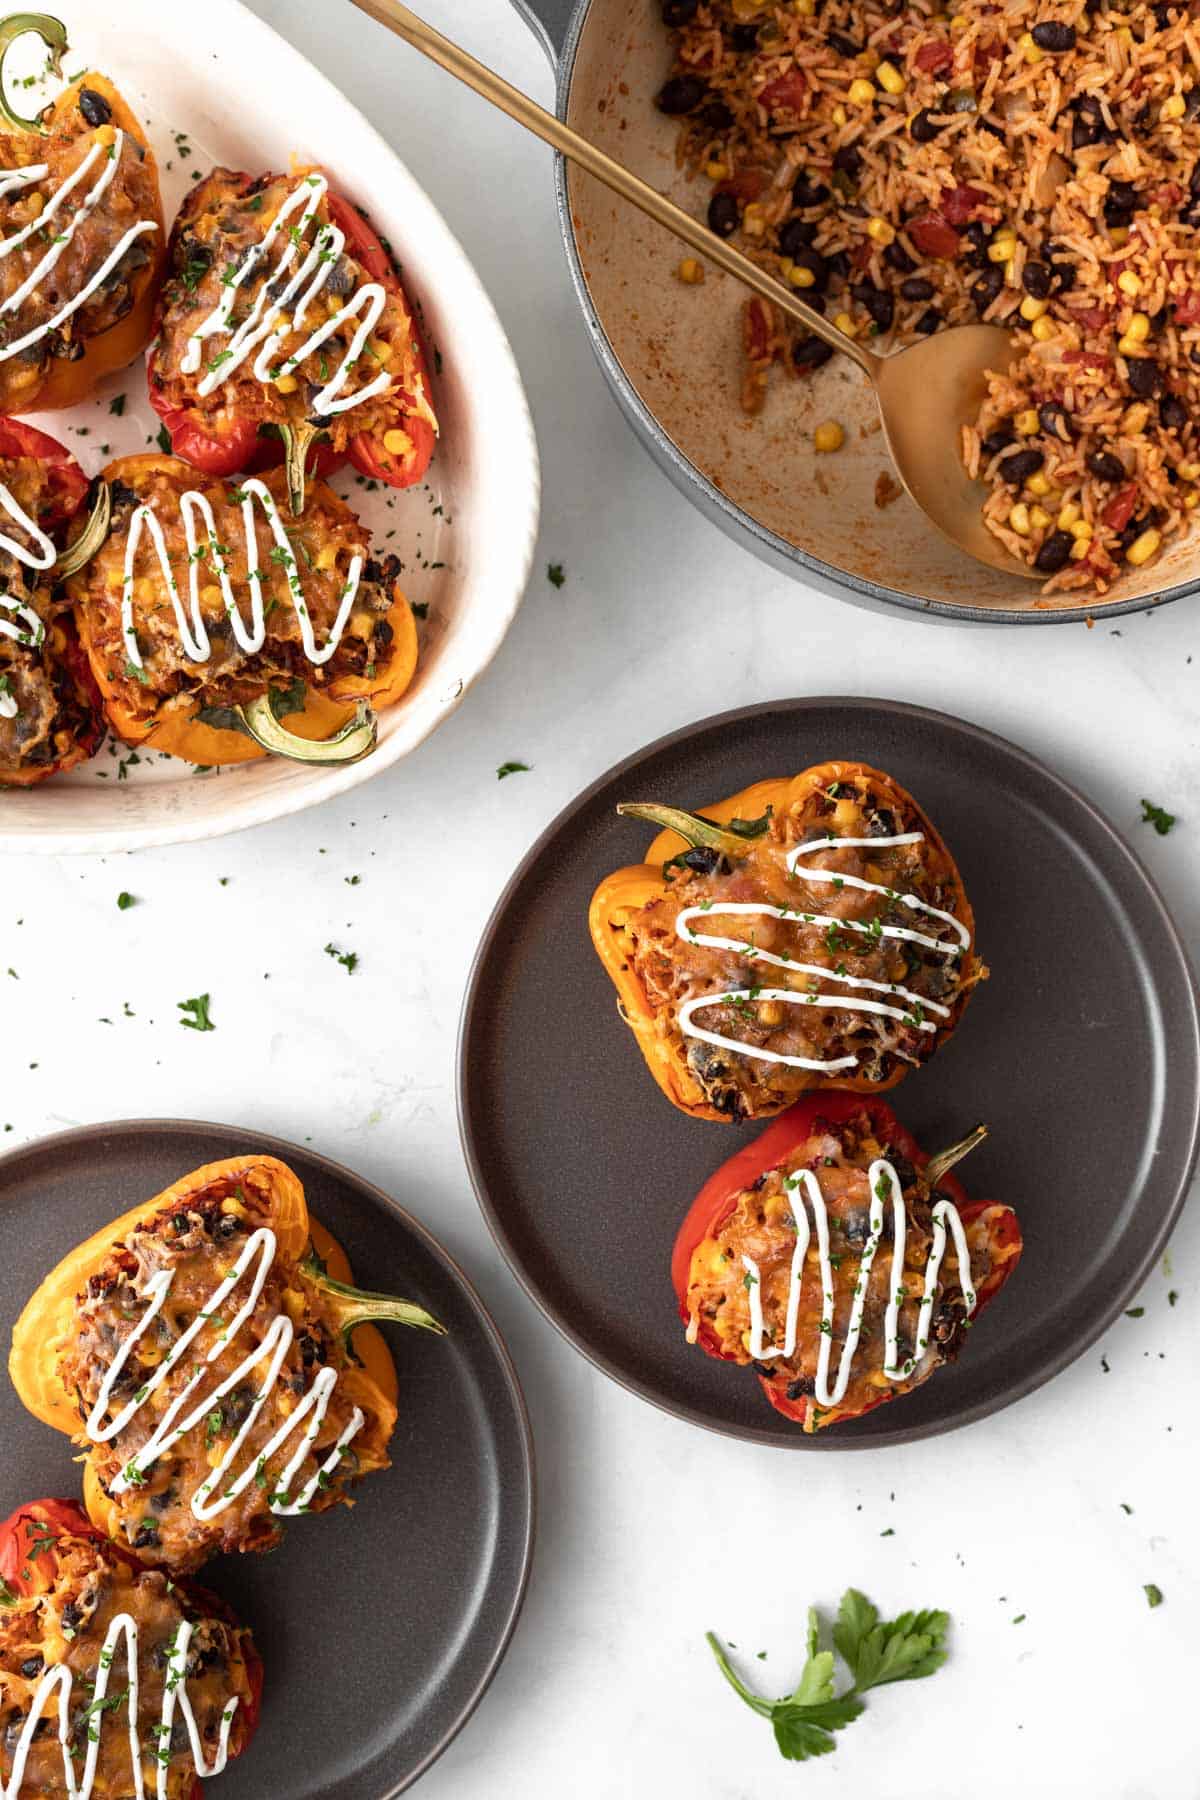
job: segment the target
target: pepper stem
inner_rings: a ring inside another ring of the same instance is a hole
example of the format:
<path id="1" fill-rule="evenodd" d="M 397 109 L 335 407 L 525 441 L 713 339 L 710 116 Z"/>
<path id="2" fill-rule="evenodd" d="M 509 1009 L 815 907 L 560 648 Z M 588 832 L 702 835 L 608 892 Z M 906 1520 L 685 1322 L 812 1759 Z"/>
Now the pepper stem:
<path id="1" fill-rule="evenodd" d="M 377 716 L 366 702 L 360 701 L 356 706 L 354 716 L 331 737 L 319 740 L 305 738 L 288 730 L 274 714 L 267 694 L 232 710 L 247 734 L 267 752 L 303 764 L 333 766 L 353 763 L 369 755 L 376 746 L 378 731 Z"/>
<path id="2" fill-rule="evenodd" d="M 317 1257 L 312 1253 L 301 1262 L 301 1272 L 325 1295 L 333 1301 L 333 1310 L 343 1337 L 348 1340 L 357 1325 L 374 1322 L 388 1321 L 432 1332 L 437 1335 L 447 1335 L 446 1327 L 419 1304 L 391 1296 L 357 1289 L 337 1281 L 326 1273 Z"/>
<path id="3" fill-rule="evenodd" d="M 307 465 L 309 453 L 319 433 L 319 428 L 305 420 L 295 425 L 287 423 L 279 426 L 285 450 L 285 466 L 290 505 L 293 515 L 300 516 L 304 511 L 307 477 Z"/>
<path id="4" fill-rule="evenodd" d="M 65 579 L 86 565 L 100 549 L 108 535 L 111 517 L 111 491 L 108 483 L 102 481 L 97 484 L 96 495 L 89 518 L 80 535 L 59 556 L 55 565 L 56 579 Z"/>
<path id="5" fill-rule="evenodd" d="M 987 1126 L 980 1122 L 966 1137 L 930 1157 L 922 1172 L 931 1188 L 935 1188 L 942 1177 L 990 1134 Z"/>
<path id="6" fill-rule="evenodd" d="M 769 809 L 759 819 L 751 821 L 736 820 L 726 827 L 695 813 L 668 806 L 649 803 L 620 803 L 616 809 L 619 815 L 641 819 L 677 833 L 694 847 L 709 847 L 736 858 L 744 857 L 748 842 L 763 836 L 767 831 L 771 814 Z"/>
<path id="7" fill-rule="evenodd" d="M 62 75 L 62 55 L 68 47 L 68 34 L 65 25 L 55 17 L 40 13 L 21 12 L 10 15 L 0 21 L 0 113 L 11 127 L 20 132 L 47 135 L 48 128 L 40 116 L 30 119 L 16 112 L 8 101 L 4 80 L 4 63 L 10 48 L 17 39 L 31 32 L 36 33 L 47 47 L 49 67 L 57 75 Z"/>

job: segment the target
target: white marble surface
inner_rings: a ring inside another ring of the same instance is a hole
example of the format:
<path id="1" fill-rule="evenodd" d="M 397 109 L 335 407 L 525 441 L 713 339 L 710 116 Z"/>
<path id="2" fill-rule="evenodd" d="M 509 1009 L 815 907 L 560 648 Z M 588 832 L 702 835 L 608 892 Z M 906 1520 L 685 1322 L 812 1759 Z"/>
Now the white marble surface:
<path id="1" fill-rule="evenodd" d="M 509 1338 L 528 1392 L 540 1455 L 541 1537 L 529 1602 L 508 1659 L 475 1718 L 420 1788 L 428 1800 L 674 1795 L 720 1800 L 802 1793 L 1005 1799 L 1012 1795 L 1189 1800 L 1199 1792 L 1194 1750 L 1200 1560 L 1196 1531 L 1200 1212 L 1193 1208 L 1131 1318 L 1055 1383 L 990 1422 L 907 1449 L 811 1461 L 722 1441 L 662 1416 L 593 1372 L 531 1309 L 500 1261 L 475 1207 L 459 1152 L 451 1081 L 455 1028 L 469 954 L 497 891 L 528 843 L 580 786 L 653 735 L 731 705 L 791 692 L 883 694 L 951 709 L 1029 746 L 1093 796 L 1138 844 L 1193 941 L 1198 920 L 1200 620 L 1193 604 L 1089 630 L 944 630 L 824 601 L 750 560 L 687 507 L 633 443 L 594 366 L 559 250 L 547 152 L 334 0 L 253 0 L 254 8 L 325 68 L 406 156 L 473 256 L 505 322 L 527 380 L 545 462 L 544 530 L 534 583 L 504 651 L 464 708 L 412 759 L 344 801 L 228 841 L 102 861 L 8 860 L 4 880 L 5 1122 L 11 1144 L 82 1121 L 153 1113 L 228 1120 L 310 1141 L 392 1189 L 429 1222 L 475 1276 Z M 707 1626 L 768 1657 L 753 1673 L 781 1691 L 797 1671 L 807 1604 L 832 1604 L 853 1583 L 890 1610 L 939 1603 L 956 1619 L 952 1663 L 934 1682 L 884 1691 L 827 1762 L 785 1766 L 761 1724 L 720 1685 L 702 1641 Z M 423 0 L 426 14 L 543 101 L 552 93 L 547 65 L 505 0 Z M 175 1002 L 209 990 L 216 1033 L 182 1033 Z M 1182 816 L 1167 840 L 1136 824 L 1145 793 Z M 362 959 L 351 977 L 322 952 L 330 940 Z M 497 786 L 495 766 L 512 757 L 534 767 Z M 548 559 L 566 566 L 561 592 L 544 579 Z M 1166 1603 L 1150 1611 L 1143 1583 L 1159 1584 Z"/>

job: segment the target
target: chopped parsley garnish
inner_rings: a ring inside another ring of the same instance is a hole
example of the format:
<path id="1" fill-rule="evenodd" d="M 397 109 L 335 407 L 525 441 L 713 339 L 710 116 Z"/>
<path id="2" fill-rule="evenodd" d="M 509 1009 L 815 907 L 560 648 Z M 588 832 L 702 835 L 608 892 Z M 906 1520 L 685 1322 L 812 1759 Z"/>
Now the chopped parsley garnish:
<path id="1" fill-rule="evenodd" d="M 530 772 L 531 766 L 519 761 L 506 761 L 498 767 L 496 771 L 497 779 L 501 780 L 513 774 L 520 772 Z"/>
<path id="2" fill-rule="evenodd" d="M 123 393 L 117 395 L 111 399 L 109 409 L 111 414 L 118 417 L 123 416 L 126 404 L 126 395 Z"/>
<path id="3" fill-rule="evenodd" d="M 565 583 L 566 578 L 563 564 L 551 562 L 547 567 L 547 578 L 551 585 L 561 589 Z"/>
<path id="4" fill-rule="evenodd" d="M 1152 824 L 1158 835 L 1166 836 L 1177 823 L 1177 816 L 1144 798 L 1141 802 L 1142 808 L 1142 822 Z"/>
<path id="5" fill-rule="evenodd" d="M 1160 1588 L 1154 1583 L 1144 1584 L 1144 1589 L 1149 1607 L 1153 1609 L 1161 1605 L 1164 1597 Z"/>
<path id="6" fill-rule="evenodd" d="M 210 1016 L 210 995 L 206 993 L 177 1003 L 178 1010 L 185 1015 L 179 1022 L 183 1027 L 202 1032 L 209 1032 L 217 1029 Z"/>
<path id="7" fill-rule="evenodd" d="M 123 911 L 127 910 L 136 904 L 136 897 L 127 891 L 123 891 L 118 894 L 117 901 L 117 906 L 119 910 Z"/>
<path id="8" fill-rule="evenodd" d="M 336 945 L 331 942 L 324 947 L 324 952 L 347 970 L 349 974 L 353 973 L 358 964 L 359 960 L 357 953 L 340 951 Z"/>
<path id="9" fill-rule="evenodd" d="M 173 447 L 171 436 L 166 426 L 161 425 L 157 434 L 156 441 L 161 452 L 167 455 L 172 454 Z"/>

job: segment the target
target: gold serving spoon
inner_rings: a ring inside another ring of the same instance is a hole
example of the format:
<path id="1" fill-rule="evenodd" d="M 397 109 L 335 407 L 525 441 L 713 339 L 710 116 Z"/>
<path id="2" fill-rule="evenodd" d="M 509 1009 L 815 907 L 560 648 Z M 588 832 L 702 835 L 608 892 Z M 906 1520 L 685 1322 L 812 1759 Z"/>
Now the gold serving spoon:
<path id="1" fill-rule="evenodd" d="M 967 554 L 1009 576 L 1042 577 L 1009 553 L 987 529 L 982 518 L 983 489 L 967 475 L 960 449 L 962 425 L 973 421 L 986 389 L 986 372 L 1006 370 L 1017 355 L 1013 335 L 1003 327 L 981 324 L 958 326 L 938 332 L 890 356 L 879 356 L 847 335 L 730 244 L 415 15 L 401 0 L 352 0 L 354 4 L 726 272 L 858 365 L 873 386 L 887 445 L 904 488 L 939 532 Z"/>

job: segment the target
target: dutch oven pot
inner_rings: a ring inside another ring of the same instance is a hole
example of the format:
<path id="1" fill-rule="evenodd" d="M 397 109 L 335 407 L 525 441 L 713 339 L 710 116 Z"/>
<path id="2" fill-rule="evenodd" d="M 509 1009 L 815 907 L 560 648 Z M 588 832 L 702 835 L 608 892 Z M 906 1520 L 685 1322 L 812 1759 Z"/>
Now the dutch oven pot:
<path id="1" fill-rule="evenodd" d="M 764 412 L 751 421 L 739 408 L 740 316 L 745 290 L 710 267 L 704 286 L 682 288 L 674 274 L 682 252 L 677 240 L 558 157 L 555 170 L 558 211 L 568 264 L 595 353 L 618 403 L 656 462 L 701 512 L 765 560 L 826 593 L 949 619 L 1035 624 L 1113 615 L 1175 600 L 1200 588 L 1200 540 L 1194 534 L 1173 545 L 1151 568 L 1129 571 L 1104 599 L 1065 596 L 1043 603 L 1036 582 L 986 569 L 942 541 L 904 494 L 881 507 L 891 470 L 867 382 L 845 359 L 835 359 L 807 382 L 776 377 Z M 513 0 L 552 58 L 557 74 L 557 111 L 568 123 L 695 214 L 706 197 L 675 167 L 676 122 L 659 114 L 653 100 L 669 69 L 670 49 L 656 0 Z M 846 446 L 835 456 L 820 456 L 812 446 L 813 427 L 831 417 L 846 427 Z"/>

